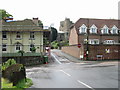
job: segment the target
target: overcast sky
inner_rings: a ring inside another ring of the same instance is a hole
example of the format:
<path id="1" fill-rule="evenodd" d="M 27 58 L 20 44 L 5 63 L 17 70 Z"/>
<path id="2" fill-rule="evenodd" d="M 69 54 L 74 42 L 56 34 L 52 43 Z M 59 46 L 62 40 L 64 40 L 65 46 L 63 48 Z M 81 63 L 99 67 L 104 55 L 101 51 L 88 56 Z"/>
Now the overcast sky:
<path id="1" fill-rule="evenodd" d="M 66 16 L 68 19 L 69 17 L 71 21 L 75 22 L 80 18 L 93 18 L 110 19 L 117 19 L 118 17 L 118 3 L 120 0 L 1 0 L 0 3 L 0 9 L 4 9 L 11 14 L 12 14 L 15 20 L 22 20 L 28 18 L 28 19 L 32 19 L 33 17 L 37 17 L 42 21 L 45 26 L 51 26 L 49 25 L 54 24 L 54 27 L 58 29 L 61 21 L 65 20 Z"/>

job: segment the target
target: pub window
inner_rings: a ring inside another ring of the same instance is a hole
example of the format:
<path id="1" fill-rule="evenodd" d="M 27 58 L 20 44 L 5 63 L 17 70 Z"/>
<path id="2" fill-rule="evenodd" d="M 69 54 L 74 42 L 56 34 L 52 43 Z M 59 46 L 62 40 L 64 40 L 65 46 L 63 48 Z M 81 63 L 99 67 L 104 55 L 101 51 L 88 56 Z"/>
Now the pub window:
<path id="1" fill-rule="evenodd" d="M 16 34 L 16 38 L 19 39 L 21 38 L 20 32 L 17 32 Z"/>
<path id="2" fill-rule="evenodd" d="M 20 44 L 16 44 L 16 50 L 21 50 L 21 45 Z"/>
<path id="3" fill-rule="evenodd" d="M 35 38 L 34 33 L 35 32 L 30 32 L 30 39 L 34 39 Z"/>
<path id="4" fill-rule="evenodd" d="M 2 37 L 3 39 L 7 39 L 7 34 L 4 30 L 2 33 Z"/>
<path id="5" fill-rule="evenodd" d="M 32 51 L 32 49 L 34 46 L 34 44 L 30 44 L 30 51 Z"/>
<path id="6" fill-rule="evenodd" d="M 7 51 L 7 45 L 6 44 L 2 44 L 2 51 Z"/>

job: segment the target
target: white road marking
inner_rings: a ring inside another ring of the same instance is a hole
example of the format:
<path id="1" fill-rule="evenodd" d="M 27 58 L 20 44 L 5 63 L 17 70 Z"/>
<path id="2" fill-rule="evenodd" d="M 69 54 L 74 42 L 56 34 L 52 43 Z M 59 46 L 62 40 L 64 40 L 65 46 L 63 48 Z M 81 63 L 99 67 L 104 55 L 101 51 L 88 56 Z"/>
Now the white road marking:
<path id="1" fill-rule="evenodd" d="M 90 86 L 79 80 L 77 80 L 78 82 L 91 89 L 92 90 L 96 90 Z"/>
<path id="2" fill-rule="evenodd" d="M 55 55 L 51 53 L 51 54 L 59 64 L 62 64 L 56 57 Z"/>
<path id="3" fill-rule="evenodd" d="M 71 76 L 71 75 L 62 70 L 59 71 L 61 71 L 67 75 L 67 76 Z"/>

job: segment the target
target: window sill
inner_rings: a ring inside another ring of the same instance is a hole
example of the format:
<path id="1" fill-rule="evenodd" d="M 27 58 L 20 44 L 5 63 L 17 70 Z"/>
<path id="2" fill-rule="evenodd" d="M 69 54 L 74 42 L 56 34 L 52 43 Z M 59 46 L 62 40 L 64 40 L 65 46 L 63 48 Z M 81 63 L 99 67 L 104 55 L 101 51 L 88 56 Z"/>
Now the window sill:
<path id="1" fill-rule="evenodd" d="M 31 38 L 28 40 L 35 40 L 35 38 Z"/>
<path id="2" fill-rule="evenodd" d="M 14 40 L 21 40 L 23 38 L 17 38 Z"/>
<path id="3" fill-rule="evenodd" d="M 2 38 L 2 40 L 7 40 L 7 38 Z"/>

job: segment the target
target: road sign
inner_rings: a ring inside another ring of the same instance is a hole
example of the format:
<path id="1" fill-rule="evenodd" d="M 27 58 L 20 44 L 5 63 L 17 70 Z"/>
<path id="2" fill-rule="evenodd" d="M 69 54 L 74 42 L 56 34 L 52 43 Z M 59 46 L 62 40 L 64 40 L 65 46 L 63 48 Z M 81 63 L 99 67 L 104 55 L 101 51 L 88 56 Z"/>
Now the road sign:
<path id="1" fill-rule="evenodd" d="M 81 44 L 78 44 L 78 48 L 82 47 L 81 46 Z"/>

